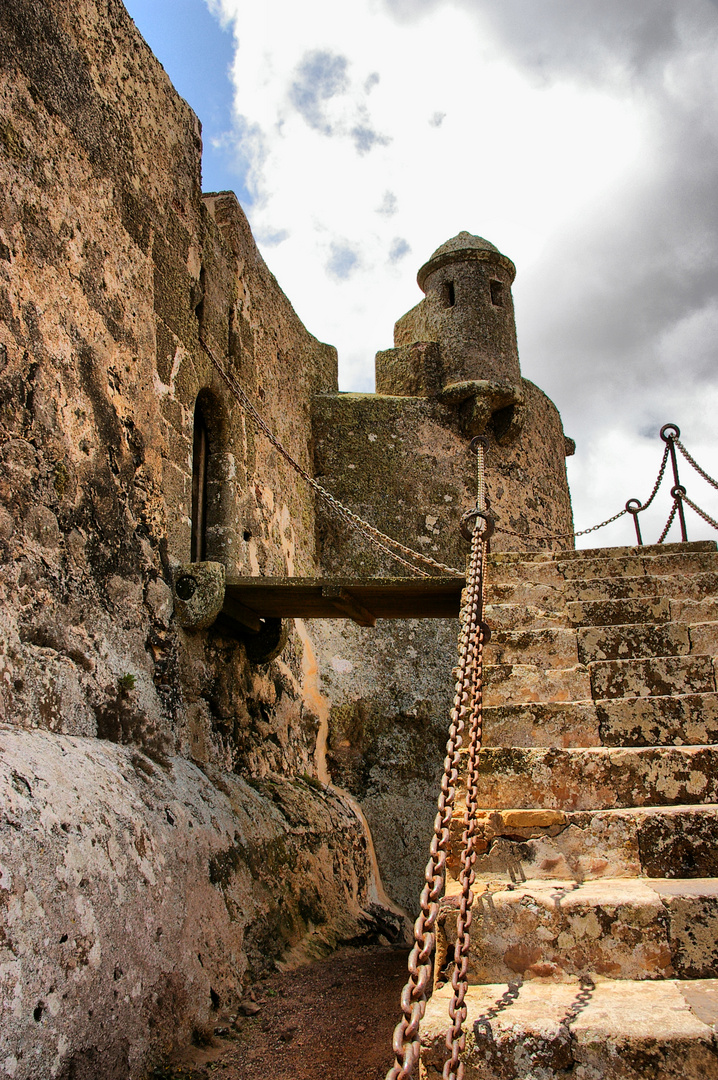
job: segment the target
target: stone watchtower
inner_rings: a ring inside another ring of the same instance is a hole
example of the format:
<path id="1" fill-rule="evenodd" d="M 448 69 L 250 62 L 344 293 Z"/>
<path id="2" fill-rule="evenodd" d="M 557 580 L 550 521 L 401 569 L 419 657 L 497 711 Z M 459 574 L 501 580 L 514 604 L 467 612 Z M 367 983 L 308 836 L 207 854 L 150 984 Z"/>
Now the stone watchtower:
<path id="1" fill-rule="evenodd" d="M 313 398 L 314 465 L 322 484 L 358 513 L 404 543 L 456 568 L 463 568 L 468 550 L 458 522 L 476 500 L 476 457 L 468 451 L 471 437 L 487 434 L 487 488 L 499 529 L 491 540 L 493 552 L 572 547 L 573 522 L 564 460 L 574 445 L 565 439 L 557 408 L 520 370 L 511 292 L 516 267 L 490 242 L 464 231 L 438 248 L 419 271 L 418 281 L 426 296 L 396 323 L 394 348 L 377 353 L 375 394 L 321 393 Z M 421 885 L 435 807 L 436 776 L 443 760 L 452 680 L 445 678 L 455 662 L 456 623 L 406 620 L 378 623 L 368 643 L 365 630 L 350 623 L 313 623 L 312 633 L 330 709 L 327 760 L 333 779 L 356 798 L 370 824 L 382 877 L 391 896 L 412 911 Z M 318 549 L 324 573 L 351 579 L 407 574 L 406 568 L 386 560 L 318 506 Z M 546 543 L 534 539 L 546 533 L 565 534 Z"/>
<path id="2" fill-rule="evenodd" d="M 321 424 L 319 452 L 322 467 L 329 465 L 322 452 L 322 437 L 340 439 L 342 427 L 336 412 L 360 407 L 363 415 L 386 413 L 389 399 L 394 399 L 401 413 L 400 427 L 416 422 L 424 438 L 428 435 L 427 421 L 438 424 L 435 445 L 446 449 L 438 455 L 439 471 L 450 471 L 460 503 L 470 498 L 466 468 L 458 448 L 476 434 L 486 434 L 490 441 L 489 492 L 502 526 L 519 535 L 496 534 L 494 548 L 520 549 L 537 545 L 529 534 L 567 533 L 557 546 L 571 546 L 572 520 L 564 457 L 574 452 L 573 440 L 565 438 L 557 408 L 537 387 L 521 376 L 511 287 L 517 271 L 512 261 L 487 240 L 463 231 L 439 247 L 419 270 L 417 280 L 426 297 L 395 323 L 394 348 L 376 353 L 376 395 L 363 395 L 342 395 L 333 408 L 327 402 L 319 412 L 330 410 L 338 428 L 333 438 Z M 392 477 L 425 500 L 430 494 L 418 479 L 407 475 L 420 459 L 406 457 Z M 376 438 L 360 456 L 379 456 L 377 462 L 354 463 L 375 478 L 381 465 L 384 440 Z M 399 434 L 396 420 L 387 446 L 395 447 Z M 448 452 L 448 441 L 458 440 L 455 452 Z M 445 491 L 439 498 L 444 501 L 442 518 L 446 516 Z M 386 526 L 397 527 L 396 518 Z"/>

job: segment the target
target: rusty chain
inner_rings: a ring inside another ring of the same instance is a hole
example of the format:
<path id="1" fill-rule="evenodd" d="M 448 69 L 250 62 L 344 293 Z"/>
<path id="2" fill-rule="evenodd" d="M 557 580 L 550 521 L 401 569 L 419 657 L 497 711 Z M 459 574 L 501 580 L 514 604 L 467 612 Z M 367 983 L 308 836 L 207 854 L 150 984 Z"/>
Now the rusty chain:
<path id="1" fill-rule="evenodd" d="M 206 341 L 200 337 L 200 343 L 223 381 L 258 430 L 263 434 L 295 472 L 305 481 L 339 518 L 362 535 L 377 549 L 405 567 L 416 576 L 429 577 L 429 573 L 413 564 L 418 563 L 432 570 L 455 576 L 462 577 L 462 572 L 410 548 L 377 529 L 347 507 L 328 491 L 296 461 L 270 428 L 241 385 L 222 365 Z"/>
<path id="2" fill-rule="evenodd" d="M 553 534 L 541 534 L 537 535 L 525 533 L 521 533 L 503 528 L 498 525 L 495 526 L 495 531 L 502 534 L 528 539 L 544 540 L 561 539 L 586 535 L 604 527 L 628 513 L 629 511 L 624 508 L 616 514 L 600 523 L 589 528 L 575 532 L 569 532 Z"/>
<path id="3" fill-rule="evenodd" d="M 662 532 L 657 541 L 658 546 L 663 543 L 672 525 L 679 507 L 679 499 L 675 498 L 667 521 Z"/>
<path id="4" fill-rule="evenodd" d="M 630 511 L 627 502 L 626 506 L 626 510 L 631 513 L 636 514 L 643 511 L 649 507 L 653 501 L 660 487 L 665 472 L 670 450 L 668 442 L 665 448 L 663 457 L 657 478 L 650 496 L 644 504 L 640 504 Z M 636 502 L 639 500 L 628 500 L 628 502 Z"/>
<path id="5" fill-rule="evenodd" d="M 408 960 L 409 977 L 401 996 L 402 1016 L 393 1034 L 394 1063 L 385 1080 L 410 1080 L 420 1057 L 419 1031 L 431 990 L 436 922 L 444 886 L 452 815 L 460 763 L 460 752 L 469 721 L 469 775 L 467 801 L 467 823 L 464 833 L 466 842 L 462 862 L 462 904 L 457 942 L 462 958 L 452 979 L 454 990 L 450 1012 L 452 1024 L 447 1035 L 447 1045 L 452 1054 L 445 1064 L 444 1076 L 460 1080 L 464 1069 L 458 1058 L 466 1043 L 462 1029 L 466 1014 L 465 998 L 471 912 L 474 854 L 473 841 L 478 778 L 476 763 L 481 731 L 481 694 L 476 692 L 476 681 L 480 678 L 483 640 L 482 626 L 484 562 L 486 546 L 491 530 L 490 518 L 484 509 L 483 445 L 477 451 L 477 476 L 479 496 L 476 509 L 464 517 L 475 517 L 466 587 L 463 594 L 457 675 L 446 756 L 424 885 L 420 899 L 420 913 L 414 925 L 414 944 Z"/>
<path id="6" fill-rule="evenodd" d="M 705 480 L 714 488 L 718 490 L 718 482 L 715 480 L 701 468 L 679 439 L 675 437 L 674 441 L 683 455 L 704 480 Z M 712 522 L 712 519 L 708 519 Z"/>
<path id="7" fill-rule="evenodd" d="M 470 708 L 468 719 L 468 750 L 464 828 L 462 836 L 460 881 L 461 891 L 454 952 L 454 968 L 452 974 L 452 998 L 448 1008 L 451 1023 L 446 1036 L 446 1044 L 449 1054 L 443 1069 L 443 1080 L 463 1080 L 464 1065 L 460 1058 L 466 1046 L 466 1036 L 463 1027 L 467 1014 L 465 999 L 468 988 L 468 964 L 469 956 L 476 855 L 475 844 L 479 781 L 478 756 L 481 747 L 483 695 L 482 690 L 484 632 L 483 619 L 487 543 L 492 524 L 485 519 L 485 529 L 479 530 L 478 520 L 472 536 L 472 559 L 475 563 L 474 574 L 478 596 L 475 619 L 468 635 Z M 474 440 L 477 454 L 477 511 L 485 512 L 487 506 L 484 463 L 484 444 L 479 440 Z"/>
<path id="8" fill-rule="evenodd" d="M 682 499 L 686 503 L 704 520 L 709 524 L 716 529 L 718 529 L 718 522 L 695 504 L 687 495 L 683 494 Z"/>

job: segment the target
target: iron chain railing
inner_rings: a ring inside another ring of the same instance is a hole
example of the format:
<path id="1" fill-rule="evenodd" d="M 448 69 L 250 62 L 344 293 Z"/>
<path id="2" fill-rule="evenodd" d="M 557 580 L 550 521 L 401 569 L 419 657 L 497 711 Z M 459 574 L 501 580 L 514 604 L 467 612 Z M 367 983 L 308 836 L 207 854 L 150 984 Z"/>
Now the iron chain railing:
<path id="1" fill-rule="evenodd" d="M 666 444 L 662 462 L 656 482 L 648 500 L 643 504 L 636 498 L 629 499 L 625 505 L 625 510 L 633 516 L 637 542 L 640 547 L 644 544 L 638 516 L 651 505 L 662 483 L 668 459 L 670 458 L 673 477 L 673 484 L 670 491 L 673 501 L 668 519 L 658 540 L 658 545 L 663 543 L 677 515 L 678 516 L 682 542 L 687 542 L 688 536 L 684 508 L 684 502 L 705 521 L 718 530 L 718 523 L 688 497 L 686 488 L 680 481 L 676 446 L 692 467 L 713 487 L 718 489 L 718 483 L 701 468 L 680 441 L 680 430 L 677 425 L 670 423 L 663 426 L 660 431 L 660 436 Z"/>
<path id="2" fill-rule="evenodd" d="M 676 424 L 665 424 L 660 431 L 661 437 L 666 445 L 657 477 L 650 495 L 643 504 L 638 498 L 630 498 L 623 509 L 596 525 L 574 532 L 532 534 L 522 533 L 504 528 L 496 523 L 495 532 L 528 540 L 545 541 L 575 538 L 592 533 L 630 513 L 633 518 L 638 546 L 643 546 L 644 542 L 638 516 L 652 505 L 661 486 L 670 458 L 674 482 L 670 491 L 673 500 L 669 516 L 657 542 L 663 543 L 677 515 L 679 520 L 682 543 L 688 540 L 684 503 L 709 525 L 718 530 L 718 521 L 711 516 L 688 497 L 686 487 L 680 482 L 676 447 L 688 462 L 709 485 L 718 490 L 718 483 L 699 465 L 680 440 L 680 430 Z"/>

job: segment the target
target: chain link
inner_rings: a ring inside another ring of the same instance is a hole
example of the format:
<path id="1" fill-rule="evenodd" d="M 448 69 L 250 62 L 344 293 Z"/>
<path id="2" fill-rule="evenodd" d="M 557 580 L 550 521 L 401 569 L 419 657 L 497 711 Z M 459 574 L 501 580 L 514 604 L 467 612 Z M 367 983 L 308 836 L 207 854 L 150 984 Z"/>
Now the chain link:
<path id="1" fill-rule="evenodd" d="M 481 598 L 478 607 L 478 621 L 473 633 L 471 642 L 472 658 L 470 684 L 472 701 L 468 722 L 469 732 L 466 803 L 462 848 L 460 880 L 461 891 L 454 952 L 454 968 L 452 974 L 452 997 L 449 1007 L 449 1015 L 452 1022 L 446 1036 L 446 1044 L 451 1056 L 444 1063 L 443 1080 L 463 1080 L 465 1066 L 459 1059 L 466 1046 L 466 1036 L 463 1027 L 467 1014 L 465 999 L 468 988 L 468 966 L 472 917 L 473 891 L 476 856 L 475 845 L 479 782 L 478 760 L 482 735 L 482 665 L 484 640 L 483 617 L 483 590 L 486 544 L 483 538 L 480 542 L 479 570 Z"/>
<path id="2" fill-rule="evenodd" d="M 689 505 L 701 518 L 716 529 L 718 529 L 718 521 L 717 521 L 711 517 L 694 503 L 685 493 L 682 497 L 683 501 Z"/>
<path id="3" fill-rule="evenodd" d="M 669 442 L 666 445 L 659 473 L 650 496 L 648 500 L 643 504 L 631 511 L 634 515 L 643 511 L 649 507 L 653 501 L 660 487 L 665 471 L 669 455 Z"/>
<path id="4" fill-rule="evenodd" d="M 467 972 L 475 855 L 473 843 L 478 795 L 477 757 L 481 738 L 481 696 L 480 683 L 483 642 L 482 622 L 487 521 L 479 516 L 474 523 L 466 587 L 463 593 L 459 642 L 459 659 L 447 749 L 429 860 L 425 872 L 425 885 L 420 898 L 420 914 L 414 926 L 415 942 L 408 961 L 409 978 L 401 995 L 402 1016 L 393 1034 L 394 1063 L 385 1080 L 410 1080 L 420 1057 L 419 1028 L 432 987 L 435 929 L 440 899 L 444 889 L 451 822 L 460 763 L 460 753 L 468 720 L 469 730 L 469 769 L 461 878 L 462 894 L 455 952 L 456 965 L 452 980 L 453 993 L 450 1014 L 452 1023 L 447 1034 L 447 1046 L 451 1053 L 444 1067 L 444 1076 L 454 1080 L 461 1080 L 464 1069 L 458 1058 L 466 1044 L 462 1029 L 466 1014 Z M 483 451 L 478 451 L 477 477 L 479 496 L 476 509 L 483 510 L 485 495 L 483 484 Z"/>
<path id="5" fill-rule="evenodd" d="M 700 475 L 705 480 L 714 488 L 718 490 L 718 482 L 708 475 L 698 464 L 679 439 L 675 438 L 674 441 L 686 459 Z M 702 513 L 700 510 L 696 512 Z M 712 519 L 708 519 L 712 523 Z"/>
<path id="6" fill-rule="evenodd" d="M 543 534 L 537 535 L 517 532 L 502 528 L 498 525 L 495 526 L 495 531 L 507 535 L 528 539 L 544 540 L 561 539 L 586 535 L 600 529 L 625 515 L 628 511 L 624 508 L 619 512 L 602 522 L 589 528 L 575 532 L 569 532 L 554 534 Z"/>
<path id="7" fill-rule="evenodd" d="M 665 448 L 662 461 L 656 481 L 648 500 L 643 504 L 631 511 L 626 507 L 612 516 L 598 524 L 583 530 L 553 534 L 545 534 L 537 535 L 521 533 L 502 528 L 496 524 L 495 531 L 504 534 L 525 539 L 546 540 L 573 538 L 589 534 L 600 529 L 617 520 L 628 513 L 636 514 L 641 512 L 651 505 L 660 487 L 665 471 L 669 455 L 669 448 L 668 443 Z"/>
<path id="8" fill-rule="evenodd" d="M 666 524 L 657 542 L 658 546 L 663 543 L 668 533 L 675 518 L 679 504 L 679 500 L 675 499 Z"/>
<path id="9" fill-rule="evenodd" d="M 362 535 L 379 550 L 405 567 L 416 576 L 429 577 L 428 573 L 413 564 L 418 563 L 435 571 L 463 578 L 463 573 L 422 553 L 417 552 L 377 529 L 352 511 L 318 483 L 294 458 L 275 435 L 237 380 L 227 372 L 205 340 L 200 337 L 200 343 L 225 384 L 257 428 L 265 436 L 292 468 L 312 488 L 337 516 Z"/>

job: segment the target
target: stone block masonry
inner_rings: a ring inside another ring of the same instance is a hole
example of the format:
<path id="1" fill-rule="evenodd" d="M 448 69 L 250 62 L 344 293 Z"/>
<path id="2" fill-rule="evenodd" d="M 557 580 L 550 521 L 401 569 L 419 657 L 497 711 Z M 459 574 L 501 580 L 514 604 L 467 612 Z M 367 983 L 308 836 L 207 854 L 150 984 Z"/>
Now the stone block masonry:
<path id="1" fill-rule="evenodd" d="M 486 744 L 480 755 L 479 849 L 469 967 L 466 1079 L 557 1080 L 570 1074 L 582 1080 L 642 1080 L 649 1077 L 718 1079 L 718 949 L 718 895 L 716 753 L 715 622 L 706 622 L 702 601 L 683 602 L 715 571 L 716 543 L 702 543 L 533 557 L 522 563 L 501 553 L 490 559 L 487 617 L 501 608 L 504 625 L 522 628 L 496 632 L 487 649 Z M 451 946 L 456 939 L 458 882 L 450 879 L 441 914 L 437 988 L 427 1013 L 423 1059 L 427 1077 L 441 1076 L 448 1003 Z M 451 879 L 457 874 L 465 794 L 461 794 L 452 825 Z M 524 599 L 532 582 L 545 588 L 541 607 Z M 510 704 L 494 699 L 498 687 L 514 686 Z M 636 582 L 651 585 L 647 598 L 635 598 Z M 575 583 L 597 598 L 575 600 Z M 509 583 L 522 584 L 506 603 Z"/>

